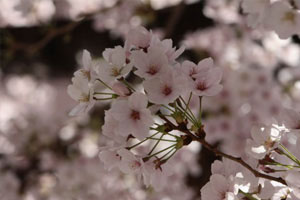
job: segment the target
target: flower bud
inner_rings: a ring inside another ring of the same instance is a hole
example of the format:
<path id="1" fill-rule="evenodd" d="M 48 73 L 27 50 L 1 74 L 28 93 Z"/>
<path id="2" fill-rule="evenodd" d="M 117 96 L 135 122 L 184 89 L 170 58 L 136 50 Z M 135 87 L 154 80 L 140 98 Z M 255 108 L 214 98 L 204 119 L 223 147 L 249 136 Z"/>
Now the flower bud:
<path id="1" fill-rule="evenodd" d="M 117 82 L 113 84 L 112 89 L 115 93 L 122 97 L 124 97 L 130 95 L 130 91 L 124 84 L 120 82 Z"/>

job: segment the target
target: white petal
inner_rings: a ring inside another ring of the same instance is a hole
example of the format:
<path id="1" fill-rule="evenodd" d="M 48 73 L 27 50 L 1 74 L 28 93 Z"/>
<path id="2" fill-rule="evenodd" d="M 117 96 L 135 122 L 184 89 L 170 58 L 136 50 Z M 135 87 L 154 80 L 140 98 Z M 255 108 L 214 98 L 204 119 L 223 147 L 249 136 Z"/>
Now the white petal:
<path id="1" fill-rule="evenodd" d="M 87 50 L 83 50 L 82 60 L 83 66 L 86 70 L 90 70 L 91 63 L 92 59 L 90 54 Z"/>
<path id="2" fill-rule="evenodd" d="M 141 109 L 143 109 L 147 107 L 148 101 L 147 96 L 141 93 L 137 92 L 135 93 L 134 93 L 130 96 L 128 102 L 129 100 L 129 106 L 133 109 L 137 110 L 137 111 Z"/>

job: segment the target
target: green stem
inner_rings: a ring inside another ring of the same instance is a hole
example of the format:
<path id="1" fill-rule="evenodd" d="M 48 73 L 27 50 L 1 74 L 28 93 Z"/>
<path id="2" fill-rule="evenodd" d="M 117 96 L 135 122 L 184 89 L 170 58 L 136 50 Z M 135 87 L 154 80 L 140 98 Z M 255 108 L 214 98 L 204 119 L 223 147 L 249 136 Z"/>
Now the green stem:
<path id="1" fill-rule="evenodd" d="M 95 92 L 94 95 L 96 94 L 96 95 L 100 94 L 98 95 L 117 95 L 113 93 L 99 92 Z"/>
<path id="2" fill-rule="evenodd" d="M 163 138 L 164 134 L 161 134 L 160 138 L 159 138 L 153 147 L 148 154 L 148 155 L 152 155 L 151 154 L 155 149 L 159 143 L 162 138 Z"/>
<path id="3" fill-rule="evenodd" d="M 269 165 L 273 165 L 281 167 L 285 167 L 289 169 L 298 168 L 300 168 L 300 166 L 290 165 L 283 164 L 278 162 L 268 162 L 265 164 Z"/>
<path id="4" fill-rule="evenodd" d="M 190 114 L 184 110 L 185 109 L 179 106 L 178 108 L 180 111 L 180 112 L 184 113 L 185 116 L 195 125 L 197 125 L 197 120 L 194 118 L 196 117 L 194 117 Z"/>
<path id="5" fill-rule="evenodd" d="M 108 88 L 113 91 L 111 87 L 109 86 L 104 82 L 100 79 L 95 79 L 97 80 L 102 83 L 102 84 Z"/>
<path id="6" fill-rule="evenodd" d="M 200 103 L 199 108 L 199 121 L 201 127 L 202 124 L 202 96 L 199 96 L 199 105 Z"/>
<path id="7" fill-rule="evenodd" d="M 186 107 L 186 111 L 188 108 L 189 104 L 192 97 L 192 92 L 190 92 L 190 93 Z"/>
<path id="8" fill-rule="evenodd" d="M 183 113 L 186 118 L 194 124 L 196 123 L 194 119 L 192 117 L 188 112 L 184 112 L 186 111 L 182 108 L 180 107 L 178 107 L 178 110 Z"/>
<path id="9" fill-rule="evenodd" d="M 174 111 L 168 107 L 164 105 L 160 105 L 173 113 L 176 112 Z"/>
<path id="10" fill-rule="evenodd" d="M 175 148 L 175 150 L 170 156 L 165 159 L 164 158 L 164 162 L 166 162 L 179 150 Z M 174 150 L 173 148 L 172 150 Z"/>
<path id="11" fill-rule="evenodd" d="M 92 97 L 96 100 L 108 100 L 115 99 L 111 97 L 109 98 L 100 98 Z"/>
<path id="12" fill-rule="evenodd" d="M 150 159 L 150 158 L 159 154 L 171 148 L 176 146 L 176 144 L 175 144 L 173 145 L 172 145 L 168 147 L 153 154 L 147 157 L 146 158 L 146 159 Z"/>
<path id="13" fill-rule="evenodd" d="M 135 92 L 135 89 L 124 79 L 122 79 L 121 82 L 125 84 L 129 89 Z"/>
<path id="14" fill-rule="evenodd" d="M 174 150 L 176 151 L 176 148 L 173 148 L 164 155 L 160 158 L 159 159 L 161 160 L 167 156 L 168 155 Z"/>
<path id="15" fill-rule="evenodd" d="M 158 138 L 150 138 L 148 139 L 160 141 L 173 142 L 178 142 L 175 140 L 162 139 Z"/>
<path id="16" fill-rule="evenodd" d="M 151 130 L 155 130 L 164 134 L 170 135 L 171 136 L 175 138 L 176 138 L 178 137 L 174 135 L 167 132 L 162 132 L 162 131 L 157 128 L 159 127 L 155 128 L 150 127 Z M 159 124 L 159 126 L 160 126 L 160 125 Z"/>
<path id="17" fill-rule="evenodd" d="M 126 148 L 129 150 L 143 143 L 149 139 L 156 136 L 159 132 L 156 132 L 156 133 L 149 137 L 148 137 L 145 139 L 141 141 L 136 144 Z"/>
<path id="18" fill-rule="evenodd" d="M 181 96 L 178 97 L 183 101 L 183 102 L 186 106 L 188 111 L 189 111 L 192 117 L 196 122 L 197 120 L 193 113 L 190 109 L 187 104 Z M 187 113 L 188 113 L 188 112 L 187 111 Z"/>
<path id="19" fill-rule="evenodd" d="M 287 149 L 284 145 L 280 144 L 280 145 L 284 150 L 286 152 L 283 152 L 284 154 L 285 155 L 290 159 L 297 164 L 298 164 L 299 167 L 300 165 L 300 161 Z"/>
<path id="20" fill-rule="evenodd" d="M 250 200 L 259 200 L 257 199 L 250 194 L 246 193 L 241 190 L 239 190 L 239 193 L 241 193 Z"/>

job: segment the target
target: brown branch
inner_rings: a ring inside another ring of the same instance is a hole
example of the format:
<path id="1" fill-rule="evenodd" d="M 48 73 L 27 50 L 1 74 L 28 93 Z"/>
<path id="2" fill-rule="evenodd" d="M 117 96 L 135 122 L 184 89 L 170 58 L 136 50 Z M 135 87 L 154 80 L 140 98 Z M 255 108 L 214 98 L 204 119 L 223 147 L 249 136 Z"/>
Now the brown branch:
<path id="1" fill-rule="evenodd" d="M 43 38 L 35 43 L 31 44 L 13 42 L 10 49 L 12 54 L 13 54 L 17 51 L 21 51 L 20 50 L 25 52 L 30 56 L 34 55 L 37 52 L 43 48 L 52 40 L 56 37 L 60 35 L 62 35 L 72 31 L 80 22 L 72 22 L 64 26 L 50 30 Z"/>
<path id="2" fill-rule="evenodd" d="M 170 17 L 169 17 L 165 32 L 165 38 L 170 38 L 174 30 L 175 29 L 178 22 L 178 21 L 183 13 L 185 6 L 184 2 L 179 3 L 176 7 L 175 6 L 173 11 L 174 12 L 172 12 Z"/>
<path id="3" fill-rule="evenodd" d="M 56 27 L 51 30 L 40 40 L 32 44 L 22 43 L 20 43 L 16 41 L 12 41 L 11 44 L 10 49 L 7 50 L 11 52 L 9 53 L 12 55 L 17 51 L 22 51 L 26 53 L 27 55 L 32 56 L 37 52 L 44 48 L 48 43 L 56 37 L 70 32 L 74 29 L 81 23 L 84 21 L 92 19 L 94 15 L 95 15 L 102 12 L 103 13 L 107 12 L 111 9 L 116 7 L 117 6 L 121 5 L 121 1 L 119 0 L 118 0 L 113 7 L 101 9 L 96 11 L 92 13 L 83 13 L 77 18 L 82 18 L 81 20 L 77 21 L 71 22 L 61 27 Z"/>
<path id="4" fill-rule="evenodd" d="M 275 177 L 259 172 L 251 167 L 251 166 L 244 161 L 243 161 L 241 157 L 236 157 L 226 154 L 215 148 L 210 144 L 203 138 L 203 139 L 195 135 L 189 131 L 186 127 L 185 125 L 185 128 L 181 128 L 183 127 L 179 125 L 179 126 L 174 125 L 171 121 L 164 116 L 163 115 L 159 115 L 170 127 L 181 132 L 185 133 L 193 139 L 193 141 L 196 141 L 202 144 L 205 148 L 219 156 L 221 156 L 236 162 L 240 164 L 246 168 L 256 177 L 258 177 L 274 181 L 287 185 L 286 181 L 283 179 L 279 177 Z"/>

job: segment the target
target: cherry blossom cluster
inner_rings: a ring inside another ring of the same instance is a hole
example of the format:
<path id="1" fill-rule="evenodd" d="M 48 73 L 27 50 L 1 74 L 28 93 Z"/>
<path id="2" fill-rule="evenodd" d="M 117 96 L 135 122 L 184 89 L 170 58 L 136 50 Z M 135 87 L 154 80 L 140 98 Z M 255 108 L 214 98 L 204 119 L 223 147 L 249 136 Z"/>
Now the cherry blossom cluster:
<path id="1" fill-rule="evenodd" d="M 74 115 L 86 113 L 94 106 L 97 101 L 103 101 L 112 100 L 111 108 L 105 112 L 105 122 L 102 128 L 102 133 L 113 141 L 111 145 L 103 148 L 100 153 L 100 158 L 108 170 L 119 168 L 122 172 L 136 174 L 147 186 L 150 185 L 159 190 L 164 183 L 164 177 L 170 175 L 171 171 L 167 162 L 180 148 L 190 143 L 189 139 L 180 133 L 176 133 L 174 127 L 168 124 L 169 120 L 174 121 L 183 126 L 189 127 L 195 131 L 202 129 L 201 118 L 195 116 L 189 107 L 192 96 L 199 97 L 200 103 L 203 97 L 217 95 L 222 89 L 221 81 L 222 75 L 222 69 L 215 67 L 212 58 L 202 59 L 198 64 L 188 61 L 180 63 L 176 60 L 184 51 L 183 47 L 176 49 L 170 39 L 161 40 L 151 32 L 142 27 L 138 27 L 129 31 L 127 38 L 124 45 L 106 49 L 103 53 L 103 59 L 93 60 L 88 51 L 84 50 L 82 57 L 83 68 L 75 72 L 68 90 L 69 95 L 79 103 L 69 114 Z M 139 85 L 133 85 L 127 81 L 127 77 L 133 75 L 140 79 Z M 160 146 L 162 142 L 169 144 L 165 149 Z M 147 148 L 143 145 L 148 142 Z"/>
<path id="2" fill-rule="evenodd" d="M 297 182 L 299 174 L 299 100 L 298 96 L 299 66 L 299 46 L 290 39 L 284 40 L 279 39 L 277 35 L 268 31 L 258 31 L 246 28 L 236 15 L 238 10 L 237 1 L 211 1 L 205 9 L 207 15 L 223 25 L 213 27 L 190 34 L 184 42 L 188 48 L 193 49 L 200 53 L 207 51 L 216 58 L 215 63 L 221 63 L 224 68 L 224 75 L 223 80 L 224 90 L 211 102 L 205 101 L 204 111 L 207 115 L 203 122 L 206 133 L 206 140 L 213 144 L 218 144 L 220 149 L 228 154 L 216 151 L 217 154 L 225 157 L 221 166 L 217 160 L 212 166 L 212 176 L 210 182 L 201 189 L 202 199 L 299 199 L 299 186 Z M 216 165 L 237 170 L 226 172 L 214 169 Z M 253 5 L 264 1 L 244 1 L 243 4 Z M 284 1 L 285 4 L 293 5 L 295 10 L 297 4 L 292 1 Z M 236 23 L 234 27 L 228 27 L 227 23 Z M 281 22 L 275 25 L 284 29 Z M 243 166 L 249 169 L 245 171 L 239 167 Z M 295 30 L 300 26 L 295 24 Z M 298 33 L 294 32 L 287 37 Z M 284 107 L 294 108 L 288 110 Z M 232 155 L 240 157 L 232 157 L 227 155 Z M 255 13 L 252 17 L 258 17 Z M 268 9 L 272 8 L 270 3 Z M 269 11 L 264 14 L 268 15 Z"/>
<path id="3" fill-rule="evenodd" d="M 299 152 L 299 122 L 294 119 L 299 119 L 299 113 L 291 110 L 286 110 L 284 114 L 284 119 L 277 121 L 282 126 L 274 125 L 262 125 L 253 127 L 251 131 L 252 138 L 247 140 L 245 150 L 246 154 L 242 159 L 247 161 L 248 165 L 240 164 L 226 158 L 222 161 L 215 161 L 212 167 L 212 175 L 209 182 L 201 189 L 202 199 L 224 199 L 241 199 L 245 198 L 252 199 L 288 199 L 295 200 L 300 199 L 299 186 L 300 167 Z M 250 173 L 249 168 L 257 170 L 255 173 Z"/>
<path id="4" fill-rule="evenodd" d="M 88 51 L 84 50 L 82 57 L 83 68 L 75 72 L 72 80 L 73 84 L 68 87 L 68 92 L 71 97 L 80 103 L 69 113 L 73 115 L 87 113 L 97 101 L 103 101 L 112 100 L 111 108 L 105 112 L 105 122 L 102 128 L 102 134 L 112 141 L 109 145 L 101 148 L 99 156 L 105 167 L 108 171 L 117 169 L 125 173 L 133 174 L 147 186 L 151 186 L 157 190 L 162 190 L 166 182 L 165 178 L 172 174 L 171 158 L 175 155 L 178 150 L 194 141 L 198 141 L 206 148 L 224 157 L 223 162 L 217 160 L 212 167 L 212 175 L 209 182 L 201 189 L 202 199 L 241 199 L 245 198 L 256 199 L 271 199 L 282 198 L 299 199 L 299 184 L 295 181 L 299 175 L 300 162 L 298 152 L 299 140 L 297 135 L 299 127 L 299 114 L 292 110 L 281 108 L 281 114 L 274 116 L 274 120 L 266 121 L 268 125 L 254 126 L 251 131 L 252 139 L 248 139 L 243 152 L 232 153 L 243 157 L 235 157 L 213 148 L 205 139 L 211 140 L 210 129 L 206 127 L 207 120 L 202 121 L 202 102 L 204 97 L 214 96 L 220 93 L 223 87 L 220 83 L 222 78 L 222 69 L 215 67 L 212 58 L 203 59 L 197 64 L 190 61 L 177 62 L 177 58 L 183 53 L 184 48 L 175 49 L 169 39 L 161 40 L 151 32 L 141 27 L 129 31 L 124 46 L 118 46 L 107 49 L 103 52 L 103 59 L 92 59 Z M 264 76 L 258 76 L 259 85 L 268 81 Z M 129 81 L 133 76 L 138 82 L 134 85 Z"/>
<path id="5" fill-rule="evenodd" d="M 0 199 L 16 200 L 20 199 L 45 200 L 71 198 L 92 199 L 118 199 L 139 200 L 172 199 L 176 200 L 191 199 L 194 194 L 193 190 L 184 183 L 187 173 L 197 173 L 198 167 L 194 158 L 196 153 L 190 146 L 177 153 L 171 161 L 175 164 L 172 168 L 173 174 L 164 180 L 168 185 L 163 191 L 157 192 L 145 190 L 144 186 L 129 175 L 125 176 L 118 170 L 107 172 L 98 157 L 98 147 L 109 144 L 111 140 L 103 137 L 99 134 L 99 130 L 89 126 L 91 116 L 82 115 L 76 118 L 70 118 L 66 115 L 72 107 L 70 98 L 64 90 L 69 83 L 69 79 L 59 78 L 49 81 L 42 81 L 28 75 L 11 75 L 1 79 L 1 94 L 0 109 L 3 111 L 0 115 L 0 152 L 1 156 L 0 163 Z M 26 179 L 20 172 L 26 171 Z M 37 100 L 40 105 L 35 105 Z M 22 188 L 26 188 L 21 193 Z"/>
<path id="6" fill-rule="evenodd" d="M 283 0 L 243 0 L 241 5 L 244 13 L 247 14 L 247 22 L 250 27 L 255 28 L 263 28 L 267 30 L 272 30 L 276 32 L 281 39 L 286 39 L 295 34 L 300 34 L 300 0 L 293 0 L 289 1 Z"/>

